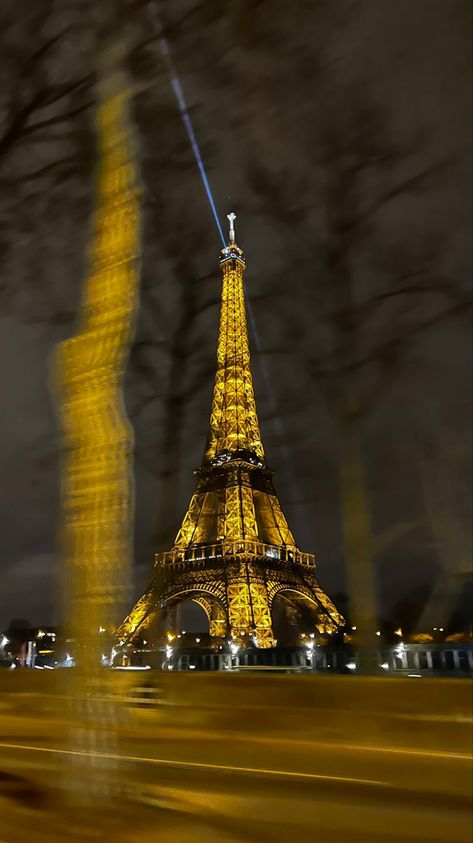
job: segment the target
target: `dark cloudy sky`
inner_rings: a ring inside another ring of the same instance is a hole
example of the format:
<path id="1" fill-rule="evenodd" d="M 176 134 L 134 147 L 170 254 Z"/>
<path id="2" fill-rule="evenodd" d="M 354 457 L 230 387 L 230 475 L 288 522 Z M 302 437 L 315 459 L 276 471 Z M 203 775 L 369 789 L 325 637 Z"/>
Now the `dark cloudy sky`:
<path id="1" fill-rule="evenodd" d="M 248 259 L 247 282 L 261 354 L 252 358 L 263 435 L 281 501 L 301 547 L 318 554 L 320 582 L 332 593 L 345 589 L 338 477 L 339 450 L 315 364 L 324 348 L 326 328 L 321 310 L 322 258 L 330 229 L 328 194 L 337 157 L 350 154 L 351 138 L 370 132 L 383 162 L 363 175 L 361 202 L 368 204 L 403 180 L 429 169 L 431 174 L 406 192 L 383 203 L 355 245 L 353 263 L 360 302 L 389 288 L 394 276 L 409 278 L 420 271 L 467 297 L 471 274 L 471 6 L 468 0 L 381 0 L 298 2 L 238 0 L 230 3 L 164 3 L 173 51 L 222 218 L 232 208 L 238 215 L 238 237 Z M 14 615 L 45 623 L 54 617 L 59 482 L 58 437 L 49 365 L 55 344 L 71 332 L 86 266 L 86 247 L 93 193 L 92 89 L 87 79 L 93 68 L 93 20 L 84 2 L 22 2 L 2 7 L 2 107 L 0 111 L 0 242 L 3 278 L 0 287 L 0 459 L 3 477 L 0 495 L 0 628 Z M 144 228 L 141 310 L 127 377 L 127 404 L 136 430 L 136 589 L 149 579 L 153 554 L 172 539 L 193 489 L 192 469 L 199 464 L 205 443 L 218 321 L 218 237 L 156 45 L 141 46 L 150 33 L 139 3 L 130 16 L 131 66 L 138 85 L 135 113 L 143 178 Z M 363 424 L 364 454 L 374 533 L 380 538 L 377 562 L 382 612 L 387 614 L 401 598 L 433 583 L 442 556 L 453 573 L 470 567 L 471 338 L 468 317 L 460 314 L 410 337 Z M 41 90 L 69 83 L 71 95 L 35 111 L 12 142 L 8 133 L 17 112 Z M 414 298 L 402 316 L 402 325 L 423 323 L 447 302 Z M 457 545 L 451 553 L 431 528 L 432 507 L 456 525 Z M 39 45 L 58 35 L 48 52 L 30 61 Z M 71 116 L 30 132 L 33 122 L 50 120 L 60 114 Z M 435 491 L 426 505 L 426 488 Z"/>

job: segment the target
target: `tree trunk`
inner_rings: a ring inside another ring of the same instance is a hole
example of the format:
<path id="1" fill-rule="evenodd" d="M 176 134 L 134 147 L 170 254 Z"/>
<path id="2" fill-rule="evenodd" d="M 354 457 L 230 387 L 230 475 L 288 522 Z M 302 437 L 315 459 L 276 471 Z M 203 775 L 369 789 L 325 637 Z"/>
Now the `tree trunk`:
<path id="1" fill-rule="evenodd" d="M 459 498 L 459 480 L 462 476 L 464 454 L 447 449 L 429 464 L 423 466 L 423 485 L 429 524 L 438 558 L 439 568 L 436 582 L 417 624 L 417 632 L 433 634 L 434 627 L 448 629 L 465 584 L 471 574 L 471 531 L 464 528 L 467 520 L 457 511 L 462 504 Z"/>
<path id="2" fill-rule="evenodd" d="M 358 420 L 345 417 L 340 424 L 340 485 L 344 535 L 344 543 L 347 585 L 350 598 L 350 612 L 359 648 L 359 670 L 370 674 L 378 671 L 376 652 L 379 643 L 376 634 L 378 621 L 371 524 L 365 481 L 361 448 L 361 439 Z"/>

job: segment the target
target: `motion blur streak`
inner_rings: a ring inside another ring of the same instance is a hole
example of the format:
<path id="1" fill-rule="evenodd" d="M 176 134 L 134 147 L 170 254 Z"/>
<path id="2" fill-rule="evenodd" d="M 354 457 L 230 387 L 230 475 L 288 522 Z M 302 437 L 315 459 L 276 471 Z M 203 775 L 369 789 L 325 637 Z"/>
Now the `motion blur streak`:
<path id="1" fill-rule="evenodd" d="M 71 731 L 72 745 L 93 750 L 98 746 L 114 748 L 114 728 L 117 724 L 117 699 L 109 693 L 108 675 L 101 665 L 102 631 L 115 629 L 129 597 L 131 524 L 133 507 L 133 485 L 131 465 L 133 433 L 124 408 L 122 385 L 128 347 L 133 332 L 139 285 L 140 209 L 137 172 L 129 113 L 130 88 L 124 69 L 125 43 L 105 37 L 99 46 L 96 123 L 98 170 L 94 227 L 89 252 L 89 270 L 84 287 L 78 332 L 60 346 L 58 357 L 59 403 L 67 452 L 64 468 L 64 545 L 67 594 L 65 612 L 69 635 L 76 643 L 76 669 L 65 677 L 77 719 Z M 114 788 L 114 779 L 97 762 L 98 756 L 88 755 L 89 769 L 69 769 L 65 775 L 74 798 L 79 794 L 88 801 L 106 797 Z M 104 27 L 114 22 L 104 13 Z"/>

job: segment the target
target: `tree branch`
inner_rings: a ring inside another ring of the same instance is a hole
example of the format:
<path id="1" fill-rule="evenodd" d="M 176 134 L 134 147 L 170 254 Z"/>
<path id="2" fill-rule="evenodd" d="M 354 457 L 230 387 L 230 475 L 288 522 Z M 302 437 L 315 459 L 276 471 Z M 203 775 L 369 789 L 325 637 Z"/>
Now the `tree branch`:
<path id="1" fill-rule="evenodd" d="M 370 205 L 356 217 L 348 220 L 343 227 L 346 230 L 351 230 L 357 228 L 374 214 L 391 201 L 399 196 L 409 192 L 418 187 L 430 176 L 434 173 L 446 168 L 450 164 L 452 159 L 449 157 L 426 168 L 418 173 L 403 180 L 393 187 L 383 193 Z"/>
<path id="2" fill-rule="evenodd" d="M 52 125 L 57 125 L 66 121 L 74 117 L 88 109 L 94 104 L 91 99 L 79 107 L 68 112 L 58 114 L 50 118 L 27 126 L 23 129 L 22 134 L 24 136 L 28 135 L 36 131 L 39 131 Z"/>
<path id="3" fill-rule="evenodd" d="M 201 2 L 182 15 L 178 20 L 171 23 L 167 23 L 163 28 L 161 32 L 154 34 L 144 41 L 134 46 L 130 52 L 130 57 L 134 58 L 139 51 L 160 39 L 168 36 L 194 16 L 194 15 L 205 7 L 205 2 Z"/>
<path id="4" fill-rule="evenodd" d="M 42 92 L 34 95 L 28 103 L 18 110 L 11 120 L 10 124 L 0 139 L 0 158 L 5 155 L 21 134 L 29 118 L 43 102 L 45 94 Z"/>
<path id="5" fill-rule="evenodd" d="M 27 173 L 24 174 L 15 178 L 11 178 L 5 177 L 0 180 L 4 185 L 18 185 L 26 182 L 35 180 L 40 178 L 52 170 L 69 165 L 73 165 L 77 163 L 77 156 L 69 156 L 67 157 L 50 163 L 33 172 Z M 74 167 L 70 167 L 70 173 L 74 172 Z"/>
<path id="6" fill-rule="evenodd" d="M 427 280 L 391 288 L 373 297 L 367 302 L 355 310 L 355 319 L 366 321 L 378 312 L 379 307 L 391 299 L 406 296 L 423 296 L 431 294 L 440 295 L 458 304 L 468 306 L 469 300 L 465 298 L 464 292 L 459 287 L 448 280 L 425 271 L 408 273 L 400 277 L 398 281 L 404 282 L 410 279 L 418 279 L 423 277 Z"/>
<path id="7" fill-rule="evenodd" d="M 393 344 L 400 345 L 408 341 L 413 339 L 418 335 L 422 333 L 452 317 L 466 314 L 472 307 L 473 303 L 471 300 L 467 302 L 458 303 L 420 323 L 409 326 L 403 333 L 372 349 L 368 354 L 342 369 L 345 374 L 358 370 L 382 357 L 388 351 L 393 347 Z"/>

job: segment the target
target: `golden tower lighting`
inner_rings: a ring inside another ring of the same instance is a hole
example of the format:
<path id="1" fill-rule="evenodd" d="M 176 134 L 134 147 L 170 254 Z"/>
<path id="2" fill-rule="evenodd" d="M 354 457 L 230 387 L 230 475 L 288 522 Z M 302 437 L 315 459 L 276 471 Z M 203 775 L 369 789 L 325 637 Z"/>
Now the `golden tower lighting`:
<path id="1" fill-rule="evenodd" d="M 299 551 L 272 485 L 272 473 L 267 466 L 259 427 L 251 371 L 243 280 L 246 266 L 242 249 L 236 244 L 233 213 L 228 215 L 230 223 L 229 243 L 221 252 L 222 290 L 216 373 L 208 442 L 202 464 L 196 472 L 196 488 L 171 551 L 156 554 L 154 581 L 116 632 L 123 645 L 144 634 L 159 612 L 173 610 L 182 601 L 193 600 L 204 608 L 208 618 L 212 637 L 244 641 L 252 639 L 258 647 L 271 647 L 275 645 L 270 608 L 277 594 L 299 595 L 309 600 L 317 610 L 317 627 L 320 632 L 337 630 L 344 621 L 316 580 L 314 555 Z"/>

